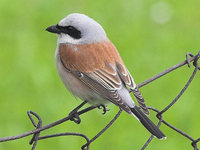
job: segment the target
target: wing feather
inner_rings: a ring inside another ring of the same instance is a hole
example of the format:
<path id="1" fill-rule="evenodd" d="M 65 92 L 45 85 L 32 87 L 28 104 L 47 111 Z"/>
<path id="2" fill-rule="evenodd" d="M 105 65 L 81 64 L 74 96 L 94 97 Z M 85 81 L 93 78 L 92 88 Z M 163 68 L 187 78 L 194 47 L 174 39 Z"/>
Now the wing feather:
<path id="1" fill-rule="evenodd" d="M 62 63 L 65 67 L 67 69 L 89 87 L 113 103 L 119 106 L 130 114 L 131 112 L 125 101 L 119 95 L 118 91 L 123 85 L 133 90 L 133 93 L 142 109 L 145 110 L 146 106 L 142 97 L 141 93 L 133 89 L 136 89 L 136 85 L 133 79 L 124 65 L 117 50 L 113 44 L 109 41 L 105 41 L 104 43 L 86 44 L 81 45 L 69 44 L 71 45 L 63 44 L 59 45 L 59 53 Z M 80 74 L 76 74 L 79 70 L 82 74 L 80 78 Z"/>
<path id="2" fill-rule="evenodd" d="M 103 82 L 99 82 L 98 78 L 91 77 L 93 73 L 90 74 L 90 75 L 83 73 L 83 77 L 80 78 L 81 81 L 100 95 L 110 101 L 118 106 L 124 110 L 129 113 L 131 113 L 131 111 L 130 109 L 127 105 L 122 99 L 119 95 L 117 89 L 113 88 L 109 87 L 111 88 L 105 88 L 102 83 Z M 75 73 L 73 72 L 72 72 L 73 74 Z"/>
<path id="3" fill-rule="evenodd" d="M 143 111 L 145 114 L 149 115 L 149 111 L 148 110 L 143 97 L 141 93 L 137 87 L 133 79 L 128 71 L 125 67 L 125 66 L 119 63 L 116 64 L 118 71 L 118 72 L 120 76 L 125 84 L 126 85 L 130 88 L 136 99 L 140 107 Z"/>

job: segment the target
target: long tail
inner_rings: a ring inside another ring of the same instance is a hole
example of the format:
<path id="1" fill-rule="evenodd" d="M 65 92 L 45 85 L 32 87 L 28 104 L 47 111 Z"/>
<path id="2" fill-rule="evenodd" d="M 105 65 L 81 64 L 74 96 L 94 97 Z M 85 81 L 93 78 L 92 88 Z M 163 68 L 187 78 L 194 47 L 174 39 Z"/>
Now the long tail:
<path id="1" fill-rule="evenodd" d="M 138 106 L 134 106 L 133 108 L 130 108 L 132 112 L 135 116 L 143 125 L 151 134 L 155 136 L 159 139 L 166 139 L 166 137 L 154 123 L 140 110 Z"/>

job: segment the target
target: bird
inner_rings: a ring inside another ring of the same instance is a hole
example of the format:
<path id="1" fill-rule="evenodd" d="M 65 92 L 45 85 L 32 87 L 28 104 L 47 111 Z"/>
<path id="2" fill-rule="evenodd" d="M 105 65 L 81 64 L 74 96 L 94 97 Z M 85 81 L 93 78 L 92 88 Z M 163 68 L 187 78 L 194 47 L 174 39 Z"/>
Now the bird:
<path id="1" fill-rule="evenodd" d="M 93 19 L 84 14 L 77 13 L 73 13 L 68 15 L 58 23 L 45 29 L 49 32 L 57 34 L 57 46 L 55 54 L 56 65 L 60 78 L 66 87 L 74 96 L 79 98 L 82 100 L 87 102 L 93 106 L 101 105 L 105 105 L 111 102 L 129 114 L 135 117 L 151 134 L 159 139 L 165 139 L 166 137 L 162 132 L 148 117 L 149 112 L 146 105 L 143 97 L 130 73 L 124 64 L 117 49 L 114 44 L 110 41 L 101 25 Z M 129 91 L 131 91 L 139 105 L 138 107 L 130 95 Z"/>

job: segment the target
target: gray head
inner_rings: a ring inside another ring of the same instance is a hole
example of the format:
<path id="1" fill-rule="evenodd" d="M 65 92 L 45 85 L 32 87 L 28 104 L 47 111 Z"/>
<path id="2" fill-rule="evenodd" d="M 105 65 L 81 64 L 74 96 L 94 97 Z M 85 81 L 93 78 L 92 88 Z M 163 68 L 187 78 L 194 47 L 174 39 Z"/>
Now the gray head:
<path id="1" fill-rule="evenodd" d="M 63 19 L 56 25 L 48 27 L 46 30 L 53 33 L 57 33 L 58 37 L 58 44 L 62 43 L 79 44 L 86 44 L 104 41 L 108 40 L 108 39 L 104 30 L 101 26 L 100 24 L 99 24 L 91 18 L 83 14 L 75 13 L 69 15 Z"/>

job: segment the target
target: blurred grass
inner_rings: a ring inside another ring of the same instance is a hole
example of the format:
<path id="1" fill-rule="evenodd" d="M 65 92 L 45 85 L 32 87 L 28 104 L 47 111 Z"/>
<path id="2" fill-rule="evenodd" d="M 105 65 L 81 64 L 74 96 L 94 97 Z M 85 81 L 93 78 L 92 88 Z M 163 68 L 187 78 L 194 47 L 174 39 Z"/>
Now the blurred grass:
<path id="1" fill-rule="evenodd" d="M 0 0 L 0 81 L 0 137 L 15 135 L 33 128 L 26 115 L 26 110 L 31 110 L 36 112 L 43 118 L 44 124 L 46 124 L 66 116 L 72 109 L 80 103 L 65 89 L 58 76 L 55 65 L 54 56 L 57 37 L 46 32 L 45 28 L 57 22 L 70 13 L 74 12 L 85 13 L 100 23 L 106 31 L 108 36 L 118 49 L 127 67 L 137 83 L 141 82 L 155 74 L 185 59 L 185 54 L 189 51 L 195 54 L 198 52 L 200 45 L 200 13 L 199 9 L 200 1 L 196 0 L 190 1 L 185 0 L 181 1 L 161 1 L 125 0 L 111 1 L 103 0 L 99 1 L 87 0 L 83 1 L 57 0 L 52 1 L 44 0 L 20 0 L 16 1 L 12 0 Z M 102 149 L 131 150 L 136 149 L 140 149 L 149 136 L 149 134 L 136 120 L 127 114 L 123 113 L 116 123 L 101 137 L 91 145 L 91 149 L 97 150 Z M 199 86 L 200 82 L 198 73 L 194 81 L 178 103 L 164 115 L 165 119 L 179 128 L 185 131 L 196 138 L 200 136 L 199 104 L 200 106 L 199 96 L 200 98 Z M 185 83 L 192 71 L 185 66 L 179 70 L 168 75 L 141 89 L 141 90 L 148 104 L 162 110 L 177 94 Z M 82 116 L 82 124 L 78 125 L 68 122 L 50 130 L 42 133 L 43 134 L 72 131 L 85 133 L 90 137 L 94 136 L 113 116 L 117 112 L 118 108 L 110 105 L 111 111 L 103 117 L 98 110 L 92 113 Z M 163 125 L 161 129 L 167 135 L 168 139 L 164 141 L 154 140 L 147 149 L 154 150 L 162 148 L 163 150 L 172 149 L 180 150 L 185 149 L 191 149 L 190 142 Z M 63 137 L 61 138 L 51 139 L 39 142 L 37 150 L 48 149 L 67 149 L 78 150 L 85 141 L 76 137 Z M 23 149 L 30 149 L 28 142 L 29 138 L 19 140 L 0 144 L 0 150 Z"/>

